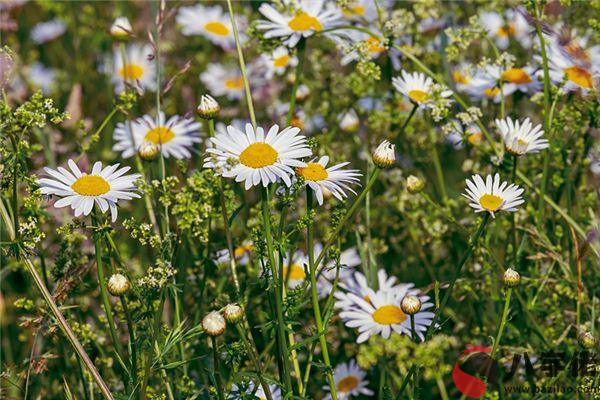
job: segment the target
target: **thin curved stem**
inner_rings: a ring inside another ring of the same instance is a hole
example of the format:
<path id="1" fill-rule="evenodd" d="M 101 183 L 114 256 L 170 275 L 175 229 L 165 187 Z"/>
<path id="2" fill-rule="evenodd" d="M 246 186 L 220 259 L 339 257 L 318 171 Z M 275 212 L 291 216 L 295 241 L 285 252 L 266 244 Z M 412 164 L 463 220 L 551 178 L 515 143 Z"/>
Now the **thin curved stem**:
<path id="1" fill-rule="evenodd" d="M 501 321 L 498 332 L 493 344 L 492 350 L 490 356 L 493 358 L 496 353 L 498 349 L 507 320 L 509 309 L 511 298 L 513 288 L 509 287 L 507 290 L 505 300 Z"/>

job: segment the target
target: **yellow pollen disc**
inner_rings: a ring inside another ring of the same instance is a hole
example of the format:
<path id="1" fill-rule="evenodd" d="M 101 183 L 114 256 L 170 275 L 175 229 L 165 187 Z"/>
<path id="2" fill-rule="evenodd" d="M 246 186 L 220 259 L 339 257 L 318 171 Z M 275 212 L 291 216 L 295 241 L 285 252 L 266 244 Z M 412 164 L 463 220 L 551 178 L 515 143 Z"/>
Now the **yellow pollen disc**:
<path id="1" fill-rule="evenodd" d="M 410 99 L 417 103 L 422 103 L 427 97 L 427 93 L 423 91 L 419 90 L 412 90 L 408 92 L 408 95 Z"/>
<path id="2" fill-rule="evenodd" d="M 485 209 L 489 211 L 493 212 L 497 211 L 500 206 L 502 205 L 503 201 L 500 197 L 495 195 L 485 194 L 479 200 L 481 206 Z"/>
<path id="3" fill-rule="evenodd" d="M 462 74 L 458 71 L 454 71 L 453 74 L 453 80 L 458 83 L 465 84 L 469 83 L 467 77 Z"/>
<path id="4" fill-rule="evenodd" d="M 573 66 L 563 69 L 569 80 L 581 87 L 586 88 L 590 88 L 593 86 L 593 82 L 591 74 L 586 70 L 578 66 Z"/>
<path id="5" fill-rule="evenodd" d="M 368 45 L 368 51 L 371 53 L 380 53 L 384 51 L 385 47 L 381 46 L 381 41 L 374 37 L 370 37 L 370 38 L 365 41 Z"/>
<path id="6" fill-rule="evenodd" d="M 294 116 L 291 121 L 291 126 L 299 128 L 303 130 L 304 128 L 305 127 L 303 122 L 299 117 L 295 116 Z"/>
<path id="7" fill-rule="evenodd" d="M 317 163 L 308 163 L 306 167 L 298 168 L 297 173 L 301 176 L 305 178 L 305 180 L 316 181 L 320 181 L 325 179 L 329 176 L 326 170 L 321 164 Z"/>
<path id="8" fill-rule="evenodd" d="M 234 78 L 230 78 L 225 80 L 225 85 L 228 89 L 233 90 L 239 90 L 243 88 L 243 81 L 242 77 L 238 77 Z"/>
<path id="9" fill-rule="evenodd" d="M 155 144 L 165 144 L 172 140 L 175 136 L 174 132 L 168 128 L 163 126 L 159 126 L 152 129 L 147 132 L 145 136 L 145 140 L 151 142 Z"/>
<path id="10" fill-rule="evenodd" d="M 318 32 L 322 30 L 322 26 L 318 19 L 306 13 L 301 11 L 292 19 L 288 22 L 288 26 L 294 31 L 299 32 L 303 32 L 312 29 Z"/>
<path id="11" fill-rule="evenodd" d="M 338 392 L 343 393 L 348 393 L 355 389 L 358 385 L 359 384 L 359 380 L 354 376 L 347 376 L 339 381 L 337 385 L 337 388 Z"/>
<path id="12" fill-rule="evenodd" d="M 281 56 L 274 59 L 273 62 L 274 67 L 281 68 L 285 67 L 288 63 L 290 58 L 290 56 L 286 54 L 286 55 Z"/>
<path id="13" fill-rule="evenodd" d="M 532 82 L 532 80 L 530 76 L 527 72 L 522 69 L 518 68 L 512 68 L 502 73 L 502 79 L 508 82 L 519 84 L 526 84 Z"/>
<path id="14" fill-rule="evenodd" d="M 266 143 L 258 142 L 250 145 L 240 154 L 239 159 L 242 164 L 248 167 L 257 169 L 272 165 L 277 161 L 278 155 L 277 151 L 273 147 Z"/>
<path id="15" fill-rule="evenodd" d="M 303 267 L 296 264 L 293 264 L 289 273 L 289 279 L 292 280 L 303 280 L 306 278 L 306 274 Z M 284 277 L 287 277 L 288 271 L 288 267 L 284 267 Z"/>
<path id="16" fill-rule="evenodd" d="M 500 93 L 500 89 L 495 87 L 493 88 L 486 88 L 484 91 L 485 96 L 489 98 L 493 98 L 494 97 Z"/>
<path id="17" fill-rule="evenodd" d="M 477 145 L 481 143 L 483 136 L 481 133 L 474 133 L 470 135 L 469 134 L 468 139 L 469 143 L 473 145 Z"/>
<path id="18" fill-rule="evenodd" d="M 514 25 L 510 24 L 508 25 L 508 29 L 504 27 L 499 28 L 496 32 L 497 35 L 501 37 L 503 37 L 514 36 L 516 32 Z"/>
<path id="19" fill-rule="evenodd" d="M 144 74 L 144 69 L 140 65 L 134 64 L 126 64 L 121 68 L 120 68 L 118 72 L 120 76 L 126 80 L 137 80 L 141 78 Z"/>
<path id="20" fill-rule="evenodd" d="M 208 32 L 219 36 L 227 36 L 230 34 L 229 29 L 227 26 L 222 23 L 217 21 L 218 22 L 210 22 L 204 25 L 204 29 Z"/>
<path id="21" fill-rule="evenodd" d="M 528 144 L 528 142 L 521 139 L 518 139 L 517 142 L 518 145 L 521 146 L 527 146 Z"/>
<path id="22" fill-rule="evenodd" d="M 400 307 L 393 305 L 385 305 L 380 307 L 373 313 L 372 317 L 374 321 L 380 324 L 385 325 L 399 324 L 406 320 L 406 316 L 400 308 Z"/>
<path id="23" fill-rule="evenodd" d="M 74 191 L 80 195 L 85 196 L 99 196 L 105 194 L 110 191 L 110 186 L 108 182 L 103 178 L 99 176 L 93 175 L 83 175 L 74 182 L 71 187 Z"/>
<path id="24" fill-rule="evenodd" d="M 238 246 L 238 247 L 234 249 L 234 254 L 235 258 L 240 258 L 248 252 L 251 252 L 249 251 L 253 250 L 253 245 L 241 245 L 243 246 Z"/>

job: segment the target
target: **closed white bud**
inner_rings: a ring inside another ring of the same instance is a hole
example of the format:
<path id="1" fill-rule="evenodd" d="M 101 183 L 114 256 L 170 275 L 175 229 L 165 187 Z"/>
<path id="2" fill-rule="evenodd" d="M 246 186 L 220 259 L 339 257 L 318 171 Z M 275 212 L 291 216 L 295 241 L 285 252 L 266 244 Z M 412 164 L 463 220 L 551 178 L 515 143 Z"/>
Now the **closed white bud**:
<path id="1" fill-rule="evenodd" d="M 132 35 L 133 28 L 130 22 L 127 17 L 117 17 L 110 28 L 110 34 L 114 37 L 120 39 L 124 39 Z"/>
<path id="2" fill-rule="evenodd" d="M 510 268 L 505 271 L 505 272 L 503 276 L 503 282 L 506 286 L 510 287 L 514 287 L 518 285 L 520 282 L 520 278 L 521 280 L 520 274 L 516 271 Z"/>
<path id="3" fill-rule="evenodd" d="M 197 112 L 200 117 L 204 119 L 214 119 L 218 115 L 220 111 L 220 107 L 217 101 L 210 95 L 206 94 L 201 96 L 200 102 L 197 108 Z"/>
<path id="4" fill-rule="evenodd" d="M 222 315 L 217 311 L 212 311 L 203 318 L 201 324 L 203 329 L 208 335 L 213 336 L 218 336 L 225 332 L 226 326 L 226 322 Z"/>
<path id="5" fill-rule="evenodd" d="M 112 275 L 109 279 L 107 283 L 107 288 L 110 294 L 118 297 L 123 295 L 130 289 L 130 284 L 127 278 L 121 274 L 117 273 Z"/>
<path id="6" fill-rule="evenodd" d="M 341 130 L 347 133 L 351 133 L 357 131 L 359 127 L 359 120 L 358 116 L 355 111 L 352 109 L 342 115 L 340 119 L 339 125 Z"/>
<path id="7" fill-rule="evenodd" d="M 421 303 L 420 299 L 416 296 L 410 295 L 406 295 L 403 299 L 401 303 L 401 308 L 404 313 L 408 315 L 413 315 L 419 312 L 421 308 Z"/>
<path id="8" fill-rule="evenodd" d="M 147 141 L 145 141 L 140 147 L 138 151 L 140 158 L 146 161 L 150 161 L 154 159 L 159 155 L 160 151 L 160 150 L 159 146 L 154 143 Z"/>
<path id="9" fill-rule="evenodd" d="M 230 303 L 225 307 L 223 311 L 224 317 L 228 323 L 237 323 L 243 316 L 243 309 L 236 303 Z"/>
<path id="10" fill-rule="evenodd" d="M 396 159 L 395 154 L 395 146 L 385 139 L 376 149 L 373 154 L 373 163 L 380 168 L 387 168 L 394 164 Z"/>
<path id="11" fill-rule="evenodd" d="M 304 84 L 300 84 L 297 89 L 296 93 L 296 97 L 297 101 L 303 101 L 307 99 L 310 95 L 310 90 L 308 86 Z"/>
<path id="12" fill-rule="evenodd" d="M 406 186 L 409 193 L 413 194 L 421 192 L 425 186 L 425 181 L 413 175 L 410 175 L 407 179 L 407 181 Z"/>

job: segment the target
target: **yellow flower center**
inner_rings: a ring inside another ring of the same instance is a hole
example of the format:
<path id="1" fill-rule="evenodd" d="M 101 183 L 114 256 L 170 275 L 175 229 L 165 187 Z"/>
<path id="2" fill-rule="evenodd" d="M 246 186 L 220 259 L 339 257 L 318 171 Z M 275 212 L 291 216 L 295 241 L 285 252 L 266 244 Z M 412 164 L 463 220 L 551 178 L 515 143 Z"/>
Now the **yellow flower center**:
<path id="1" fill-rule="evenodd" d="M 289 279 L 292 280 L 303 280 L 306 278 L 306 274 L 303 267 L 299 265 L 295 264 L 294 264 L 289 268 L 291 268 L 289 272 Z M 288 268 L 287 266 L 283 268 L 284 277 L 288 277 Z"/>
<path id="2" fill-rule="evenodd" d="M 481 133 L 478 132 L 469 135 L 468 138 L 469 143 L 473 145 L 477 145 L 482 142 L 483 136 Z"/>
<path id="3" fill-rule="evenodd" d="M 347 376 L 339 381 L 337 385 L 337 388 L 338 392 L 343 393 L 348 393 L 350 392 L 358 386 L 359 382 L 359 380 L 354 376 Z"/>
<path id="4" fill-rule="evenodd" d="M 394 305 L 385 305 L 380 307 L 374 312 L 372 316 L 373 320 L 379 324 L 386 325 L 399 324 L 406 320 L 406 316 L 403 312 L 398 306 Z"/>
<path id="5" fill-rule="evenodd" d="M 304 127 L 304 123 L 298 116 L 294 116 L 291 121 L 291 126 L 299 128 L 303 130 L 305 126 Z"/>
<path id="6" fill-rule="evenodd" d="M 246 166 L 254 169 L 261 168 L 272 165 L 277 161 L 278 155 L 277 151 L 270 145 L 266 143 L 258 142 L 250 145 L 240 154 L 239 158 L 241 163 Z"/>
<path id="7" fill-rule="evenodd" d="M 288 63 L 290 58 L 290 56 L 286 54 L 286 55 L 281 56 L 274 59 L 273 62 L 274 67 L 281 68 L 285 67 Z"/>
<path id="8" fill-rule="evenodd" d="M 526 84 L 532 82 L 532 80 L 530 76 L 527 72 L 520 68 L 512 68 L 502 73 L 502 79 L 509 82 L 517 84 Z"/>
<path id="9" fill-rule="evenodd" d="M 242 77 L 237 77 L 235 78 L 230 78 L 225 80 L 225 87 L 231 90 L 239 90 L 243 88 L 243 81 Z"/>
<path id="10" fill-rule="evenodd" d="M 385 47 L 381 46 L 381 41 L 374 37 L 371 37 L 365 41 L 368 45 L 368 51 L 371 53 L 380 53 L 384 51 L 385 51 Z"/>
<path id="11" fill-rule="evenodd" d="M 410 99 L 417 103 L 422 103 L 427 97 L 427 93 L 423 91 L 419 90 L 412 90 L 408 92 L 408 95 Z"/>
<path id="12" fill-rule="evenodd" d="M 486 97 L 491 98 L 492 98 L 499 94 L 500 93 L 500 89 L 496 87 L 492 87 L 494 88 L 488 88 L 484 89 L 484 93 Z"/>
<path id="13" fill-rule="evenodd" d="M 593 86 L 593 82 L 591 74 L 585 69 L 575 65 L 571 67 L 563 69 L 564 71 L 570 81 L 584 88 L 590 88 Z"/>
<path id="14" fill-rule="evenodd" d="M 308 163 L 306 167 L 298 168 L 297 171 L 298 174 L 305 178 L 305 180 L 316 181 L 320 181 L 325 179 L 329 176 L 326 170 L 321 164 L 317 163 L 311 163 L 313 162 Z"/>
<path id="15" fill-rule="evenodd" d="M 210 22 L 204 25 L 204 29 L 208 32 L 219 36 L 227 36 L 230 34 L 229 29 L 227 26 L 220 22 L 216 21 L 217 22 Z"/>
<path id="16" fill-rule="evenodd" d="M 157 144 L 165 144 L 172 140 L 175 136 L 174 132 L 168 128 L 163 126 L 158 126 L 148 131 L 145 136 L 145 140 L 152 143 Z"/>
<path id="17" fill-rule="evenodd" d="M 497 211 L 500 206 L 502 205 L 503 201 L 499 196 L 488 194 L 484 194 L 479 200 L 481 206 L 487 210 L 493 212 Z"/>
<path id="18" fill-rule="evenodd" d="M 518 145 L 521 146 L 527 146 L 528 144 L 528 142 L 521 139 L 518 139 L 517 142 Z"/>
<path id="19" fill-rule="evenodd" d="M 590 57 L 588 53 L 577 43 L 573 42 L 564 46 L 565 51 L 572 57 L 581 60 L 588 62 L 590 61 Z"/>
<path id="20" fill-rule="evenodd" d="M 507 28 L 503 27 L 499 28 L 496 32 L 497 35 L 501 37 L 515 36 L 516 30 L 513 24 L 509 24 Z"/>
<path id="21" fill-rule="evenodd" d="M 466 76 L 462 74 L 458 71 L 454 71 L 453 74 L 453 80 L 458 83 L 465 84 L 469 83 L 468 82 L 468 80 Z"/>
<path id="22" fill-rule="evenodd" d="M 318 19 L 306 13 L 301 11 L 293 18 L 288 22 L 288 26 L 294 31 L 299 32 L 303 32 L 312 29 L 318 32 L 322 30 L 322 27 Z"/>
<path id="23" fill-rule="evenodd" d="M 104 194 L 110 191 L 110 184 L 103 178 L 99 176 L 95 175 L 88 175 L 84 174 L 84 175 L 77 179 L 71 186 L 74 191 L 80 195 L 85 196 L 99 196 Z"/>
<path id="24" fill-rule="evenodd" d="M 247 253 L 253 250 L 253 245 L 249 244 L 248 245 L 244 245 L 236 247 L 234 250 L 234 255 L 236 259 L 238 259 L 245 255 Z"/>
<path id="25" fill-rule="evenodd" d="M 120 68 L 118 72 L 120 76 L 126 80 L 137 80 L 141 78 L 144 74 L 144 70 L 142 66 L 135 64 L 126 64 L 121 68 Z"/>

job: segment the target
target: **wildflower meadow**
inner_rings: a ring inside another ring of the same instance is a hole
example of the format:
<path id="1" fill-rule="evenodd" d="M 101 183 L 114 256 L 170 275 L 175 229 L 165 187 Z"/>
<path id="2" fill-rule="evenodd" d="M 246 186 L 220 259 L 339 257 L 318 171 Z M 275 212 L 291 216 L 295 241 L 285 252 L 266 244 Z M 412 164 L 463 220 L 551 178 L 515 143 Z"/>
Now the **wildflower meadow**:
<path id="1" fill-rule="evenodd" d="M 90 400 L 279 399 L 600 399 L 600 360 L 598 355 L 600 224 L 600 0 L 453 1 L 331 0 L 100 1 L 0 0 L 0 398 Z"/>

